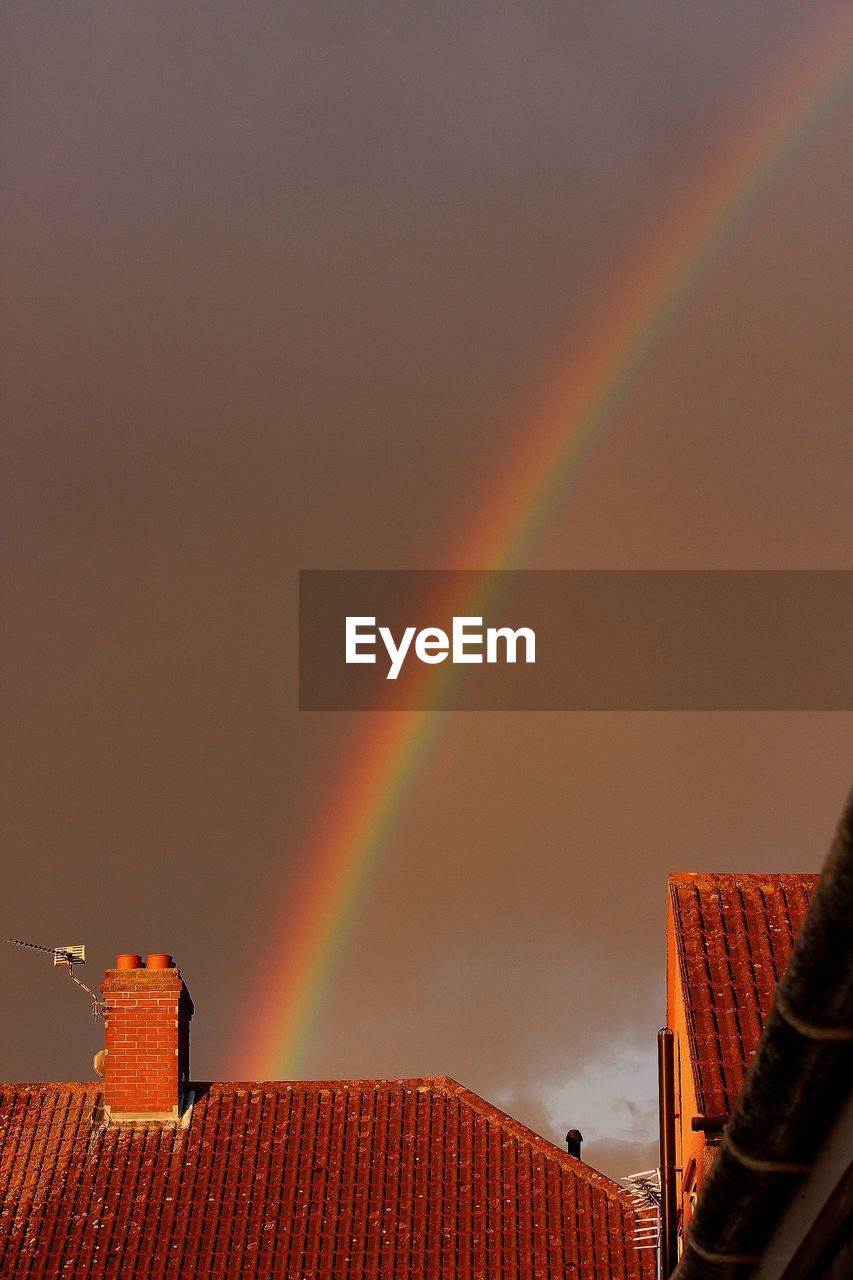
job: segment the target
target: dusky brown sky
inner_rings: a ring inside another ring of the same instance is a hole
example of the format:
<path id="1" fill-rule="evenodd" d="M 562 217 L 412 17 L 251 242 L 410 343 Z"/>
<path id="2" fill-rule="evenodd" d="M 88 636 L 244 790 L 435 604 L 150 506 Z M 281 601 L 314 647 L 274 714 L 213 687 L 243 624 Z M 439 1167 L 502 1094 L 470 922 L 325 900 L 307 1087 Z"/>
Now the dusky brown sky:
<path id="1" fill-rule="evenodd" d="M 298 885 L 301 859 L 364 717 L 296 711 L 296 571 L 302 567 L 442 568 L 530 421 L 530 406 L 639 242 L 665 217 L 719 140 L 737 128 L 774 60 L 806 36 L 820 7 L 791 3 L 582 3 L 66 6 L 38 1 L 0 13 L 3 286 L 2 711 L 3 934 L 89 945 L 91 981 L 118 950 L 172 950 L 195 996 L 194 1073 L 201 1079 L 231 1075 L 244 1000 L 286 919 L 281 896 Z M 585 1131 L 587 1157 L 614 1174 L 653 1163 L 654 1033 L 661 1019 L 665 876 L 669 869 L 811 870 L 819 866 L 850 777 L 850 715 L 491 714 L 455 714 L 444 729 L 351 932 L 305 1068 L 319 1078 L 449 1073 L 559 1141 L 569 1124 Z M 852 116 L 847 101 L 779 183 L 680 323 L 563 500 L 530 567 L 849 567 Z M 86 1078 L 99 1037 L 81 997 L 35 956 L 2 948 L 2 1079 Z"/>

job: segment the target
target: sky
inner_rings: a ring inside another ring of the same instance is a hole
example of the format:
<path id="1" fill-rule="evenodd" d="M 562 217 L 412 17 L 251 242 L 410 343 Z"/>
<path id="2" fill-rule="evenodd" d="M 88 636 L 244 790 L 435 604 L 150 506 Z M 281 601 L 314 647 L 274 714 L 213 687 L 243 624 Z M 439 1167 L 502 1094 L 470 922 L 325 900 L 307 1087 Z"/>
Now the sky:
<path id="1" fill-rule="evenodd" d="M 451 564 L 493 486 L 512 469 L 541 397 L 584 336 L 597 306 L 759 103 L 775 65 L 805 43 L 832 6 L 763 0 L 521 3 L 77 4 L 30 1 L 0 11 L 0 236 L 3 254 L 0 497 L 0 798 L 4 933 L 48 944 L 86 943 L 90 985 L 119 951 L 174 953 L 194 996 L 193 1075 L 201 1080 L 265 1074 L 267 1063 L 245 1063 L 248 1013 L 297 914 L 312 842 L 376 713 L 298 712 L 296 578 L 300 568 L 442 568 Z M 302 1066 L 306 1079 L 451 1075 L 557 1142 L 577 1126 L 589 1161 L 616 1176 L 655 1164 L 655 1034 L 662 1021 L 666 874 L 672 870 L 817 870 L 850 783 L 851 714 L 448 713 L 349 925 Z M 849 194 L 853 177 L 853 113 L 847 95 L 786 168 L 683 313 L 573 479 L 522 568 L 850 568 L 849 477 L 853 472 Z M 36 954 L 2 947 L 0 1079 L 86 1079 L 101 1036 L 80 994 Z"/>

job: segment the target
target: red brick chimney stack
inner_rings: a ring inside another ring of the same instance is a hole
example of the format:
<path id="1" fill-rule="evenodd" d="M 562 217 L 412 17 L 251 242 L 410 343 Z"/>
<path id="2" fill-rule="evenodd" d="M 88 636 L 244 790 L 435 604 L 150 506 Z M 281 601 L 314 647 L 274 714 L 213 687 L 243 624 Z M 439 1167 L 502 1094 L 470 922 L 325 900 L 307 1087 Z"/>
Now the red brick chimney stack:
<path id="1" fill-rule="evenodd" d="M 100 988 L 106 1005 L 104 1100 L 108 1116 L 115 1120 L 174 1120 L 180 1116 L 182 1094 L 186 1091 L 189 1074 L 189 1026 L 194 1008 L 188 991 L 171 956 L 159 953 L 147 956 L 147 965 L 136 953 L 117 956 L 116 968 L 107 970 Z"/>

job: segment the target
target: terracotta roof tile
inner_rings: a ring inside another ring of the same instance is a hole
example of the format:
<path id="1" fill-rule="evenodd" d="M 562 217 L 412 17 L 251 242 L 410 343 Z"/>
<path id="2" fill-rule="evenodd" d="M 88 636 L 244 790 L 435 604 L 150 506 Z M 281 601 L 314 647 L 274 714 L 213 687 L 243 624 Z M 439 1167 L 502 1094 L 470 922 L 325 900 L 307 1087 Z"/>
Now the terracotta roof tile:
<path id="1" fill-rule="evenodd" d="M 0 1275 L 21 1280 L 72 1276 L 77 1280 L 130 1276 L 158 1280 L 176 1277 L 344 1277 L 361 1280 L 383 1277 L 573 1277 L 577 1280 L 651 1280 L 652 1256 L 631 1247 L 632 1213 L 621 1188 L 447 1078 L 437 1080 L 195 1085 L 196 1098 L 189 1126 L 104 1124 L 99 1084 L 13 1085 L 0 1089 Z"/>
<path id="2" fill-rule="evenodd" d="M 677 953 L 685 999 L 692 1062 L 699 1106 L 706 1115 L 729 1114 L 742 1085 L 773 999 L 774 986 L 782 976 L 818 878 L 811 874 L 682 873 L 670 876 L 669 889 L 674 922 Z"/>

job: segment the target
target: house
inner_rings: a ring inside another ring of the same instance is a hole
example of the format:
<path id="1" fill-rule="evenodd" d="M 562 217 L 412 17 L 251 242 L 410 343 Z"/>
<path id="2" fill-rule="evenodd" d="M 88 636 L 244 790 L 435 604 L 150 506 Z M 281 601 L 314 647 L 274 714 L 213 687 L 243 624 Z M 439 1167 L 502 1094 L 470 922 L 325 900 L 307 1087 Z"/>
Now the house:
<path id="1" fill-rule="evenodd" d="M 0 1092 L 0 1275 L 18 1280 L 48 1278 L 300 1277 L 423 1278 L 516 1276 L 586 1280 L 653 1280 L 655 1254 L 635 1248 L 633 1207 L 625 1190 L 448 1078 L 390 1081 L 198 1083 L 189 1079 L 191 1001 L 182 975 L 169 956 L 124 954 L 101 983 L 106 1030 L 102 1083 L 5 1085 Z"/>
<path id="2" fill-rule="evenodd" d="M 796 938 L 819 879 L 813 874 L 771 874 L 681 873 L 669 877 L 667 936 L 667 1025 L 673 1032 L 675 1091 L 675 1166 L 678 1171 L 676 1219 L 679 1237 L 683 1236 L 744 1082 L 774 998 L 774 989 L 786 970 Z"/>
<path id="3" fill-rule="evenodd" d="M 184 979 L 169 955 L 122 954 L 101 983 L 106 1048 L 95 1057 L 100 1083 L 0 1086 L 0 1277 L 19 1280 L 195 1277 L 384 1280 L 514 1277 L 529 1280 L 655 1280 L 655 1251 L 636 1247 L 649 1221 L 630 1193 L 581 1161 L 576 1130 L 564 1152 L 447 1077 L 401 1081 L 197 1083 L 190 1077 L 190 1025 L 194 1010 Z M 853 1262 L 853 798 L 820 875 L 678 874 L 668 884 L 667 1027 L 660 1033 L 662 1172 L 661 1277 L 674 1280 L 851 1280 Z"/>
<path id="4" fill-rule="evenodd" d="M 673 887 L 674 936 L 683 938 L 677 975 L 682 980 L 683 1020 L 681 1039 L 687 1043 L 691 1069 L 682 1103 L 732 1107 L 721 1133 L 716 1130 L 722 1116 L 706 1115 L 698 1128 L 706 1140 L 683 1168 L 687 1194 L 693 1157 L 701 1189 L 694 1207 L 683 1200 L 682 1240 L 671 1240 L 668 1229 L 679 1225 L 664 1203 L 661 1245 L 663 1277 L 682 1246 L 671 1280 L 851 1280 L 853 1276 L 853 796 L 851 792 L 818 883 L 802 877 L 757 877 L 758 898 L 741 877 L 725 877 L 723 883 Z M 662 1090 L 662 1169 L 665 1186 L 678 1171 L 670 1166 L 668 1129 L 674 1129 L 675 1087 Z M 742 1084 L 734 1096 L 742 1064 L 740 1047 L 748 1052 L 758 1018 L 764 1026 Z M 768 1008 L 768 968 L 782 972 Z M 807 915 L 800 919 L 801 895 L 811 898 Z M 738 922 L 738 907 L 746 902 L 752 907 Z M 686 1138 L 686 1115 L 679 1126 Z M 690 1098 L 690 1078 L 698 1088 Z"/>

